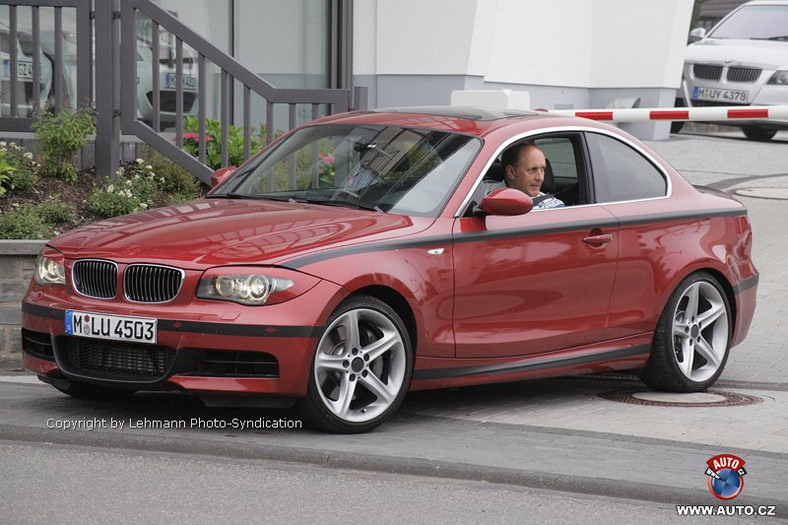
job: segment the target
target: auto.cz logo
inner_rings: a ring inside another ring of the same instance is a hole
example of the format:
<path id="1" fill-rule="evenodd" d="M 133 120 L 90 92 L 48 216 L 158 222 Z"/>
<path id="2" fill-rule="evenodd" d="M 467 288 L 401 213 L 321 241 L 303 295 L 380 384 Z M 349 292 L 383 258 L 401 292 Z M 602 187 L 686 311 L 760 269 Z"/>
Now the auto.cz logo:
<path id="1" fill-rule="evenodd" d="M 741 494 L 744 486 L 744 481 L 743 476 L 747 474 L 744 460 L 736 456 L 728 454 L 723 454 L 710 458 L 707 462 L 707 467 L 705 473 L 708 477 L 708 487 L 711 493 L 719 499 L 726 501 L 732 500 Z"/>
<path id="2" fill-rule="evenodd" d="M 706 462 L 707 466 L 705 473 L 708 477 L 708 489 L 717 498 L 726 502 L 732 500 L 740 495 L 744 486 L 743 476 L 748 473 L 744 467 L 745 463 L 743 459 L 731 454 L 722 454 L 711 458 Z M 679 516 L 764 516 L 777 517 L 777 505 L 762 505 L 758 506 L 744 505 L 677 505 L 676 509 Z"/>

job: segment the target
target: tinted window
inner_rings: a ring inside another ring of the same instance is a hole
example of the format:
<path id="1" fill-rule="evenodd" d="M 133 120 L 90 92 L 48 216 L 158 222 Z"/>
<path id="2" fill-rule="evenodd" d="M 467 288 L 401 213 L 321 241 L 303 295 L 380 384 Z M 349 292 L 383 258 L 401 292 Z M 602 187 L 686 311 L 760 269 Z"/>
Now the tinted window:
<path id="1" fill-rule="evenodd" d="M 472 137 L 435 130 L 379 126 L 315 125 L 298 130 L 254 160 L 245 165 L 213 193 L 211 197 L 254 198 L 305 202 L 372 209 L 389 213 L 434 216 L 442 209 L 482 144 Z"/>
<path id="2" fill-rule="evenodd" d="M 711 32 L 709 36 L 713 38 L 739 39 L 788 40 L 788 6 L 782 5 L 769 6 L 765 5 L 744 7 L 736 12 Z"/>
<path id="3" fill-rule="evenodd" d="M 597 202 L 610 202 L 632 200 L 657 197 L 666 195 L 667 183 L 661 172 L 648 160 L 629 146 L 615 139 L 603 135 L 588 133 L 587 138 L 594 177 L 595 196 Z"/>
<path id="4" fill-rule="evenodd" d="M 576 184 L 578 180 L 577 169 L 573 143 L 569 138 L 561 137 L 554 138 L 538 138 L 533 140 L 533 143 L 540 148 L 550 162 L 554 178 L 555 178 L 557 183 L 563 182 L 566 184 Z"/>

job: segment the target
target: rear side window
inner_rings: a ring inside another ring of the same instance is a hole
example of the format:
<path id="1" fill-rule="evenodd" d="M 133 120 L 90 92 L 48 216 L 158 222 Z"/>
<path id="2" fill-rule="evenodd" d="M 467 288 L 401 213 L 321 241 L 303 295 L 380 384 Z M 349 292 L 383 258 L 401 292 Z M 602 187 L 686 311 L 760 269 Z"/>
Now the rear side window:
<path id="1" fill-rule="evenodd" d="M 588 133 L 587 138 L 592 167 L 596 201 L 600 203 L 633 200 L 665 196 L 667 192 L 667 183 L 663 174 L 648 160 L 630 146 L 612 138 L 604 135 Z"/>

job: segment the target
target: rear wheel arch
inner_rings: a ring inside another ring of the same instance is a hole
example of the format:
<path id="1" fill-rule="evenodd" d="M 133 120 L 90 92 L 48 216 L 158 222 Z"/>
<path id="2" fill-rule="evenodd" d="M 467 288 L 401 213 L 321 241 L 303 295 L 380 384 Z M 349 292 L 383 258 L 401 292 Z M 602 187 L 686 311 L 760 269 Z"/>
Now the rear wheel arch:
<path id="1" fill-rule="evenodd" d="M 728 278 L 720 271 L 710 268 L 705 268 L 692 273 L 703 272 L 708 273 L 714 277 L 722 288 L 728 300 L 730 307 L 730 312 L 731 320 L 734 327 L 736 324 L 737 315 L 736 296 L 733 287 Z"/>
<path id="2" fill-rule="evenodd" d="M 731 319 L 734 324 L 737 318 L 736 299 L 735 293 L 732 285 L 729 279 L 723 272 L 718 269 L 706 266 L 706 267 L 694 268 L 676 275 L 674 281 L 669 289 L 666 290 L 666 295 L 663 301 L 662 307 L 664 308 L 677 287 L 688 278 L 696 274 L 705 273 L 713 276 L 723 290 L 730 305 L 730 311 Z"/>
<path id="3" fill-rule="evenodd" d="M 734 304 L 731 300 L 732 288 L 723 274 L 710 268 L 701 268 L 684 276 L 671 292 L 655 329 L 649 361 L 641 372 L 641 379 L 654 389 L 678 392 L 697 392 L 705 390 L 714 383 L 721 374 L 727 361 L 732 342 L 734 327 Z"/>

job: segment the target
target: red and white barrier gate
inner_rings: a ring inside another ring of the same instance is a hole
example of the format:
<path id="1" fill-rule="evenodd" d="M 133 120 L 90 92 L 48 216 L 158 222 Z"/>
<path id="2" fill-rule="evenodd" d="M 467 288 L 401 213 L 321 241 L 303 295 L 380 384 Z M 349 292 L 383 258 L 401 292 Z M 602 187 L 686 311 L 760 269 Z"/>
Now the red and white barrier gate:
<path id="1" fill-rule="evenodd" d="M 788 120 L 788 106 L 721 106 L 713 107 L 673 108 L 669 109 L 661 108 L 631 108 L 596 110 L 548 110 L 550 114 L 582 117 L 594 120 L 620 122 L 638 122 L 663 120 L 672 121 L 696 121 L 707 122 L 711 121 L 754 120 L 772 119 L 777 120 Z"/>

